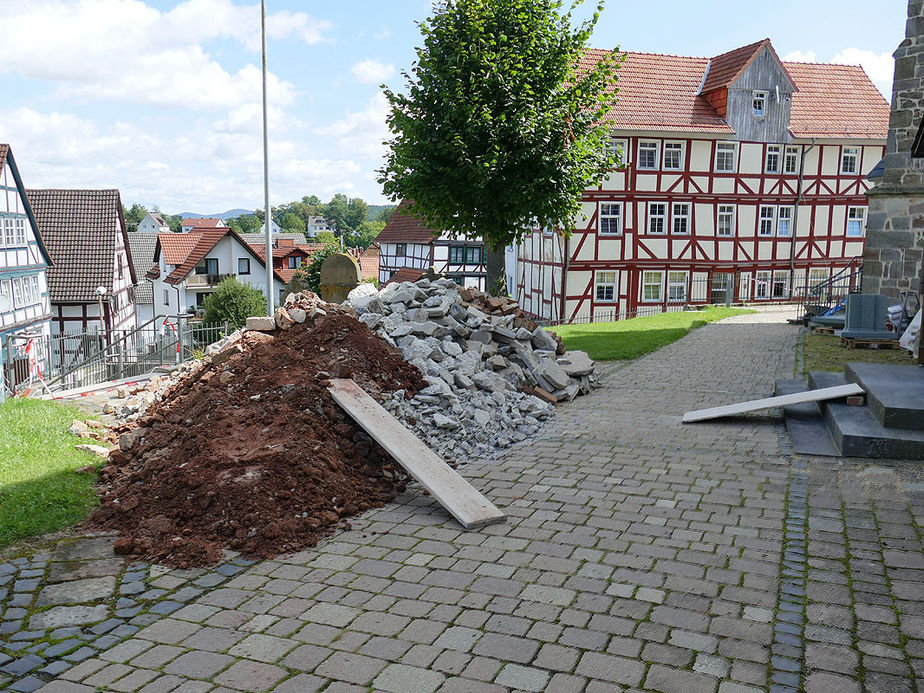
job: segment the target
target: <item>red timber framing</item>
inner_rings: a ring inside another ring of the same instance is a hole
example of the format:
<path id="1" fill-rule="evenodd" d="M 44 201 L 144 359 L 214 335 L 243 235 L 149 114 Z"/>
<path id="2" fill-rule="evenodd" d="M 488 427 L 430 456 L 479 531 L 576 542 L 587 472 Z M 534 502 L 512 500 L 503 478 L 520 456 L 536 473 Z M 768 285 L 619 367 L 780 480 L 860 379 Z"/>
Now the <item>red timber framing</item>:
<path id="1" fill-rule="evenodd" d="M 658 168 L 640 171 L 634 164 L 624 168 L 625 184 L 618 189 L 607 189 L 607 183 L 584 193 L 586 221 L 565 241 L 557 243 L 558 253 L 543 252 L 545 235 L 539 229 L 525 239 L 518 252 L 516 296 L 525 310 L 544 319 L 565 321 L 606 311 L 629 315 L 656 309 L 667 310 L 679 304 L 667 302 L 666 272 L 687 272 L 686 304 L 712 303 L 712 282 L 724 282 L 726 275 L 733 275 L 734 300 L 788 300 L 791 292 L 810 271 L 838 271 L 862 253 L 865 237 L 847 236 L 848 210 L 868 206 L 864 192 L 870 185 L 863 175 L 884 155 L 884 146 L 874 143 L 838 144 L 829 142 L 778 144 L 737 142 L 734 172 L 714 172 L 717 141 L 663 135 L 622 137 L 629 143 L 630 165 L 638 161 L 639 140 L 659 142 Z M 786 295 L 756 298 L 753 284 L 757 272 L 789 273 Z M 607 236 L 599 233 L 599 203 L 621 203 L 621 233 Z M 598 302 L 595 295 L 595 273 L 618 270 L 618 289 L 612 301 Z M 664 272 L 660 301 L 642 301 L 642 272 Z M 664 142 L 683 142 L 683 166 L 678 170 L 662 169 Z M 786 174 L 784 162 L 787 149 L 797 150 L 800 165 L 805 162 L 800 200 L 798 170 Z M 663 233 L 651 233 L 648 224 L 651 203 L 664 205 Z M 717 236 L 719 206 L 733 209 L 731 234 Z M 688 204 L 687 232 L 680 234 L 673 227 L 675 204 Z M 845 147 L 857 149 L 857 162 L 854 173 L 842 173 L 841 164 Z M 779 146 L 778 172 L 765 171 L 768 146 Z M 789 235 L 779 235 L 779 208 L 788 209 Z M 774 209 L 768 232 L 761 232 L 761 207 Z M 694 276 L 706 286 L 694 300 L 690 286 Z M 699 146 L 699 168 L 691 168 L 693 146 Z M 743 148 L 748 146 L 749 168 L 742 166 Z M 702 152 L 708 150 L 708 165 L 704 168 Z M 756 151 L 760 165 L 755 170 Z"/>

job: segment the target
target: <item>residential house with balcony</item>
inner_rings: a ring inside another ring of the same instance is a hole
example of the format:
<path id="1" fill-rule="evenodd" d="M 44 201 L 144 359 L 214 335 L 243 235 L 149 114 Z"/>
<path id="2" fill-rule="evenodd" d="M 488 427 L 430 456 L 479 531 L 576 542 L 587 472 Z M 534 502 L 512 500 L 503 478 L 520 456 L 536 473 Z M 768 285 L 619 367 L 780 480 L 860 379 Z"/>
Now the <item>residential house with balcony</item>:
<path id="1" fill-rule="evenodd" d="M 0 364 L 10 364 L 6 348 L 12 349 L 14 366 L 7 374 L 7 385 L 13 385 L 28 378 L 29 358 L 25 351 L 30 337 L 38 337 L 30 352 L 42 369 L 47 361 L 47 345 L 50 334 L 51 310 L 47 278 L 47 271 L 52 262 L 33 212 L 18 168 L 9 144 L 0 144 L 0 243 Z"/>
<path id="2" fill-rule="evenodd" d="M 278 234 L 272 238 L 273 270 L 287 284 L 294 276 L 297 270 L 309 261 L 312 255 L 319 250 L 324 248 L 323 244 L 300 243 L 294 238 L 289 237 L 302 234 Z M 264 260 L 266 251 L 265 246 L 265 241 L 259 242 L 252 242 L 249 234 L 246 239 L 251 248 Z M 259 238 L 265 238 L 262 233 Z"/>
<path id="3" fill-rule="evenodd" d="M 536 229 L 518 248 L 515 273 L 516 295 L 523 309 L 546 320 L 600 319 L 669 310 L 724 300 L 759 302 L 790 299 L 796 287 L 819 284 L 846 267 L 859 267 L 865 244 L 867 174 L 884 155 L 890 107 L 859 66 L 782 62 L 767 39 L 709 58 L 629 52 L 618 73 L 619 96 L 608 122 L 612 135 L 610 145 L 623 162 L 595 188 L 583 191 L 583 215 L 569 236 L 551 228 Z M 592 48 L 583 59 L 588 66 L 606 53 Z"/>
<path id="4" fill-rule="evenodd" d="M 135 286 L 137 282 L 131 259 L 130 250 L 119 191 L 115 189 L 98 190 L 32 189 L 27 191 L 29 202 L 53 264 L 47 271 L 52 317 L 51 334 L 101 332 L 108 337 L 115 331 L 127 331 L 135 328 Z"/>
<path id="5" fill-rule="evenodd" d="M 154 253 L 154 265 L 147 275 L 154 283 L 154 315 L 169 315 L 190 312 L 202 307 L 205 299 L 224 278 L 234 276 L 266 294 L 266 267 L 262 256 L 238 234 L 227 226 L 194 230 L 189 232 L 159 234 Z M 279 272 L 273 272 L 273 299 L 280 302 L 287 281 Z"/>
<path id="6" fill-rule="evenodd" d="M 431 267 L 465 287 L 472 286 L 484 290 L 486 274 L 484 247 L 482 240 L 452 239 L 446 234 L 428 229 L 421 220 L 408 212 L 408 202 L 402 201 L 382 231 L 375 240 L 379 247 L 379 282 L 384 285 L 396 273 L 403 268 L 425 271 Z"/>

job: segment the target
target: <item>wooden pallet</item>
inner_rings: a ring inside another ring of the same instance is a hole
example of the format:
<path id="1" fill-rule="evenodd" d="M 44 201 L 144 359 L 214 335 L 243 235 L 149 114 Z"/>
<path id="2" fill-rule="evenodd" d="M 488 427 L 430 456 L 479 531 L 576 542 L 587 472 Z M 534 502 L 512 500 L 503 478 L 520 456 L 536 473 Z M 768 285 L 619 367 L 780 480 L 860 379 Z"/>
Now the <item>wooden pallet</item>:
<path id="1" fill-rule="evenodd" d="M 470 529 L 505 520 L 504 514 L 374 400 L 351 379 L 332 379 L 328 388 L 334 400 L 377 442 L 455 517 L 465 528 Z"/>
<path id="2" fill-rule="evenodd" d="M 813 334 L 820 334 L 833 335 L 835 332 L 835 328 L 828 326 L 818 326 L 813 328 Z"/>
<path id="3" fill-rule="evenodd" d="M 841 345 L 846 346 L 850 349 L 862 348 L 891 349 L 899 348 L 899 339 L 862 339 L 841 337 Z"/>

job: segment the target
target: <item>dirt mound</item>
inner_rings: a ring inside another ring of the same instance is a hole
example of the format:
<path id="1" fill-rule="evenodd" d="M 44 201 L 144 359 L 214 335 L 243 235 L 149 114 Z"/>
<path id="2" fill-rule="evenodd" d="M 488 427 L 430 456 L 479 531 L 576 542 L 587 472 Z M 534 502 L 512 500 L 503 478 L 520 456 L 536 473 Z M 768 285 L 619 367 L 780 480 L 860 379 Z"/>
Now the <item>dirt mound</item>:
<path id="1" fill-rule="evenodd" d="M 89 520 L 93 525 L 122 533 L 117 551 L 173 565 L 207 565 L 219 560 L 223 546 L 253 557 L 267 557 L 312 546 L 342 518 L 388 502 L 403 486 L 403 471 L 393 465 L 388 455 L 352 422 L 332 400 L 324 385 L 328 377 L 352 377 L 376 399 L 402 388 L 414 393 L 426 385 L 419 371 L 361 323 L 347 315 L 333 313 L 269 335 L 247 331 L 238 343 L 244 348 L 217 366 L 207 363 L 179 382 L 138 421 L 122 451 L 113 453 L 101 476 L 101 506 Z"/>

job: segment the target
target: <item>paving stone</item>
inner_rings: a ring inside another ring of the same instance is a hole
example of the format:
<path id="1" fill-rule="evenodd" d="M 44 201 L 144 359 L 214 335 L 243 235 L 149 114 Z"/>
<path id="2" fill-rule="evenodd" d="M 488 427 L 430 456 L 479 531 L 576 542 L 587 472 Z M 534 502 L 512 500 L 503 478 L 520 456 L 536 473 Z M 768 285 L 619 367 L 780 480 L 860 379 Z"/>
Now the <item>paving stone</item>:
<path id="1" fill-rule="evenodd" d="M 473 650 L 475 654 L 494 657 L 504 660 L 524 664 L 529 663 L 535 655 L 539 648 L 539 642 L 522 638 L 492 633 L 487 633 L 477 642 Z"/>
<path id="2" fill-rule="evenodd" d="M 32 614 L 29 623 L 30 627 L 35 628 L 49 629 L 89 624 L 103 621 L 109 614 L 108 606 L 103 605 L 95 606 L 58 606 Z"/>
<path id="3" fill-rule="evenodd" d="M 413 691 L 423 693 L 431 693 L 439 688 L 446 677 L 435 671 L 394 663 L 387 666 L 373 681 L 373 687 L 377 690 L 386 691 L 390 693 L 406 693 Z"/>
<path id="4" fill-rule="evenodd" d="M 838 691 L 838 693 L 859 693 L 861 689 L 859 683 L 849 677 L 823 672 L 812 672 L 805 678 L 805 693 L 828 693 L 831 691 Z"/>
<path id="5" fill-rule="evenodd" d="M 202 651 L 193 651 L 181 655 L 167 664 L 162 671 L 171 674 L 192 678 L 211 678 L 235 661 L 234 657 L 222 654 Z"/>
<path id="6" fill-rule="evenodd" d="M 645 666 L 643 662 L 621 657 L 592 652 L 587 652 L 582 657 L 574 673 L 584 676 L 605 681 L 618 683 L 628 686 L 637 686 L 641 683 L 645 670 Z"/>
<path id="7" fill-rule="evenodd" d="M 111 596 L 114 592 L 116 583 L 114 577 L 110 576 L 90 578 L 62 583 L 46 585 L 39 593 L 37 601 L 38 606 L 47 606 L 63 604 L 76 604 L 93 601 Z"/>
<path id="8" fill-rule="evenodd" d="M 527 667 L 514 664 L 506 664 L 495 680 L 497 684 L 513 689 L 525 691 L 545 691 L 550 677 L 547 672 L 537 668 Z"/>
<path id="9" fill-rule="evenodd" d="M 200 625 L 188 622 L 170 618 L 166 618 L 155 622 L 142 630 L 137 635 L 139 638 L 165 644 L 176 644 L 187 638 L 202 628 Z"/>
<path id="10" fill-rule="evenodd" d="M 278 682 L 287 676 L 287 672 L 283 669 L 269 664 L 247 660 L 240 660 L 214 678 L 215 683 L 234 689 L 254 692 L 270 690 Z"/>
<path id="11" fill-rule="evenodd" d="M 382 660 L 360 655 L 343 652 L 336 652 L 316 668 L 314 674 L 338 681 L 344 681 L 361 685 L 367 685 L 389 664 Z"/>
<path id="12" fill-rule="evenodd" d="M 251 634 L 227 652 L 236 657 L 241 657 L 266 662 L 274 662 L 279 660 L 289 651 L 293 649 L 299 644 L 295 641 L 262 634 Z"/>

